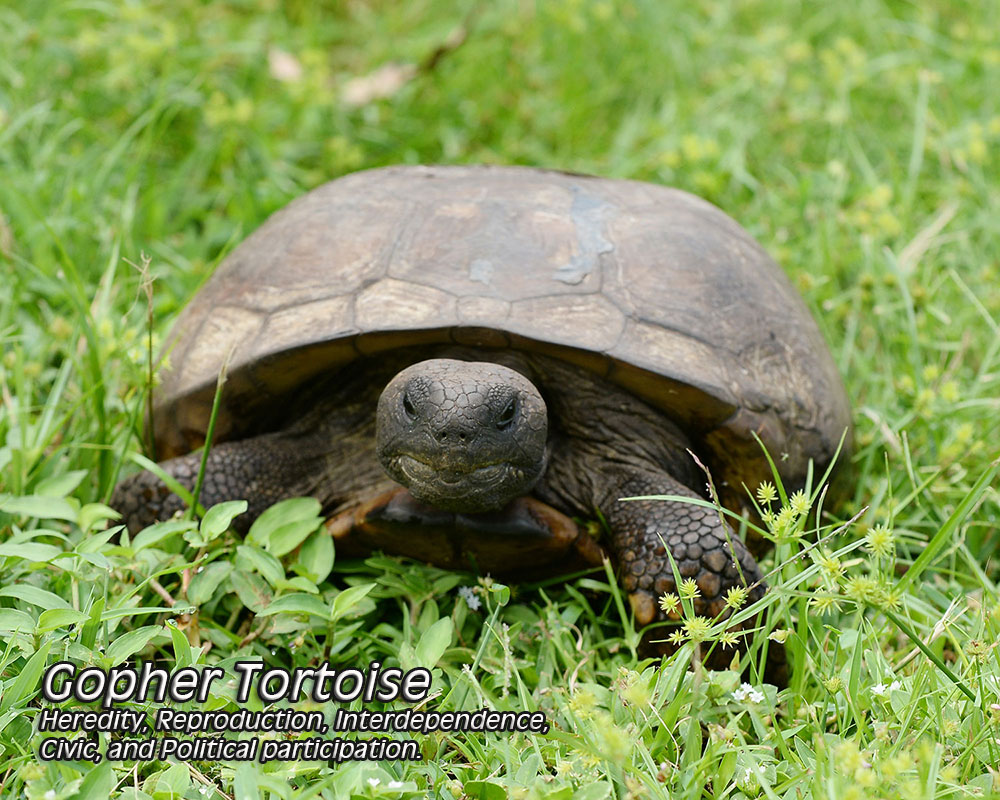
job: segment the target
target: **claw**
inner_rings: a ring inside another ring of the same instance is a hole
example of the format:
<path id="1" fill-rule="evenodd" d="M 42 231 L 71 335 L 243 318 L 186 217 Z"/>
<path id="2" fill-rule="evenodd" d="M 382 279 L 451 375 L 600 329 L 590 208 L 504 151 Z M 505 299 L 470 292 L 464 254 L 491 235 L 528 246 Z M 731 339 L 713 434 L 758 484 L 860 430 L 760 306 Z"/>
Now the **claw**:
<path id="1" fill-rule="evenodd" d="M 643 626 L 650 624 L 656 618 L 656 605 L 655 598 L 647 592 L 643 591 L 637 591 L 628 596 L 629 601 L 638 625 Z"/>

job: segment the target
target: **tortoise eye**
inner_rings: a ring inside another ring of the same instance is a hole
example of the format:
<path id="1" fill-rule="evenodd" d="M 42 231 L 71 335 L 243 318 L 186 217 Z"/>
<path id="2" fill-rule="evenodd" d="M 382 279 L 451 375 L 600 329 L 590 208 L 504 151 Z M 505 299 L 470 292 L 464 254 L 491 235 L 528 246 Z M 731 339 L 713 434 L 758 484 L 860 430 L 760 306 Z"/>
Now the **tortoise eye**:
<path id="1" fill-rule="evenodd" d="M 408 393 L 404 393 L 402 403 L 405 415 L 411 420 L 415 420 L 417 416 L 416 410 L 410 398 Z"/>
<path id="2" fill-rule="evenodd" d="M 505 430 L 509 428 L 515 419 L 517 409 L 516 404 L 516 400 L 512 398 L 504 408 L 497 420 L 496 425 L 499 430 Z"/>

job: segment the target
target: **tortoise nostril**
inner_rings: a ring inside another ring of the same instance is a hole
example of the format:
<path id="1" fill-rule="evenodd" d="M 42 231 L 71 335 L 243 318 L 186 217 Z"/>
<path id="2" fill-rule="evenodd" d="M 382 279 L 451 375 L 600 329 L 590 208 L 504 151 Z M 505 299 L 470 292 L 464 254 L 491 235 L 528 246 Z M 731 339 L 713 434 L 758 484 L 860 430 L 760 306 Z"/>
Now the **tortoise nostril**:
<path id="1" fill-rule="evenodd" d="M 463 429 L 455 429 L 450 427 L 439 430 L 434 433 L 434 437 L 439 443 L 446 444 L 456 441 L 463 443 L 463 444 L 474 438 L 471 432 Z"/>

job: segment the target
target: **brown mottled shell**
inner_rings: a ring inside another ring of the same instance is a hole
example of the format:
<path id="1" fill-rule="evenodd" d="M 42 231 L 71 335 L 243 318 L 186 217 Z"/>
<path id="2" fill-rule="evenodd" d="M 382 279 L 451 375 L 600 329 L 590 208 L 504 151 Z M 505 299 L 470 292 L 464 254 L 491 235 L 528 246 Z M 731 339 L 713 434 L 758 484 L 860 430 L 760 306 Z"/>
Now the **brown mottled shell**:
<path id="1" fill-rule="evenodd" d="M 740 226 L 713 205 L 681 191 L 651 184 L 516 167 L 393 167 L 352 174 L 317 188 L 273 215 L 225 260 L 177 320 L 168 341 L 170 369 L 164 374 L 155 414 L 160 459 L 189 451 L 203 441 L 219 371 L 228 356 L 230 367 L 217 427 L 218 439 L 235 438 L 250 420 L 315 375 L 344 366 L 353 359 L 409 345 L 452 342 L 489 348 L 511 347 L 559 356 L 626 388 L 667 412 L 691 433 L 724 493 L 737 507 L 742 483 L 753 486 L 771 474 L 753 435 L 759 435 L 790 482 L 802 480 L 809 458 L 827 464 L 850 420 L 843 386 L 815 322 L 781 270 Z"/>

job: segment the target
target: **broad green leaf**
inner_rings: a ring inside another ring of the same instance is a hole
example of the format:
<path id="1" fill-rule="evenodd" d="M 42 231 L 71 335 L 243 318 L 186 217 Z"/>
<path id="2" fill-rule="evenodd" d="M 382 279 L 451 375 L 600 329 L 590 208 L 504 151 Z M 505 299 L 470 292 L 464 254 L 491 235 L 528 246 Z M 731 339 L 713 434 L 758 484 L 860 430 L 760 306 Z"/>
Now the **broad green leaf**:
<path id="1" fill-rule="evenodd" d="M 76 522 L 79 510 L 79 504 L 76 500 L 35 495 L 20 497 L 11 497 L 0 501 L 0 511 L 6 512 L 16 516 L 24 516 L 37 519 L 55 519 Z"/>
<path id="2" fill-rule="evenodd" d="M 41 481 L 35 486 L 34 494 L 51 498 L 64 498 L 76 489 L 87 474 L 87 470 L 75 470 L 49 477 Z"/>
<path id="3" fill-rule="evenodd" d="M 297 576 L 289 580 L 283 580 L 278 582 L 275 587 L 278 591 L 282 592 L 303 591 L 312 594 L 319 594 L 319 589 L 315 584 L 306 578 L 301 576 Z"/>
<path id="4" fill-rule="evenodd" d="M 71 609 L 56 608 L 42 612 L 38 620 L 36 627 L 36 633 L 43 633 L 61 628 L 67 628 L 72 625 L 78 624 L 88 619 L 87 615 L 81 612 Z"/>
<path id="5" fill-rule="evenodd" d="M 234 518 L 247 511 L 248 503 L 242 499 L 238 501 L 229 501 L 217 504 L 208 509 L 199 526 L 199 530 L 204 540 L 210 541 L 228 530 Z"/>
<path id="6" fill-rule="evenodd" d="M 255 520 L 250 529 L 247 536 L 247 541 L 262 543 L 268 539 L 275 530 L 290 523 L 304 521 L 319 517 L 322 505 L 315 498 L 302 497 L 283 500 L 267 509 Z"/>
<path id="7" fill-rule="evenodd" d="M 265 545 L 266 550 L 276 556 L 282 556 L 292 551 L 322 524 L 322 518 L 317 517 L 312 519 L 294 522 L 280 527 L 271 533 Z"/>
<path id="8" fill-rule="evenodd" d="M 45 667 L 47 658 L 51 645 L 51 641 L 45 643 L 38 651 L 31 656 L 10 688 L 5 691 L 0 703 L 0 714 L 7 711 L 32 693 L 38 685 L 40 679 Z"/>
<path id="9" fill-rule="evenodd" d="M 28 634 L 33 633 L 37 621 L 30 615 L 20 610 L 0 608 L 0 632 L 6 632 L 11 633 L 18 632 Z"/>
<path id="10" fill-rule="evenodd" d="M 150 547 L 164 539 L 170 536 L 197 528 L 197 523 L 190 520 L 170 520 L 156 523 L 144 529 L 133 537 L 132 546 L 133 552 L 138 552 L 145 548 Z"/>
<path id="11" fill-rule="evenodd" d="M 75 549 L 76 553 L 84 556 L 95 553 L 109 541 L 113 538 L 119 536 L 125 527 L 119 525 L 100 532 L 91 532 L 80 540 Z"/>
<path id="12" fill-rule="evenodd" d="M 409 642 L 404 641 L 399 644 L 397 656 L 404 670 L 409 670 L 418 666 L 414 648 Z"/>
<path id="13" fill-rule="evenodd" d="M 258 545 L 276 556 L 284 555 L 296 547 L 322 523 L 320 502 L 313 498 L 292 498 L 280 502 L 269 508 L 253 523 L 247 537 L 247 542 Z"/>
<path id="14" fill-rule="evenodd" d="M 30 584 L 20 583 L 0 588 L 0 597 L 13 597 L 46 610 L 55 609 L 71 609 L 70 604 L 58 595 Z"/>
<path id="15" fill-rule="evenodd" d="M 330 619 L 334 621 L 338 620 L 344 616 L 360 602 L 376 585 L 375 583 L 367 583 L 350 587 L 342 591 L 335 597 L 330 610 Z"/>
<path id="16" fill-rule="evenodd" d="M 110 572 L 113 568 L 111 562 L 103 555 L 99 553 L 76 552 L 75 557 L 81 561 L 92 565 L 103 571 Z"/>
<path id="17" fill-rule="evenodd" d="M 453 635 L 453 622 L 451 617 L 443 617 L 430 626 L 421 636 L 415 648 L 415 655 L 418 662 L 422 666 L 431 668 L 435 666 L 451 643 Z"/>
<path id="18" fill-rule="evenodd" d="M 291 787 L 287 780 L 281 772 L 277 772 L 270 774 L 258 771 L 255 776 L 258 792 L 270 792 L 269 800 L 311 800 L 324 797 L 320 792 L 322 783 L 314 779 L 310 781 L 307 793 L 301 794 Z"/>
<path id="19" fill-rule="evenodd" d="M 253 612 L 258 613 L 271 601 L 273 594 L 265 581 L 257 574 L 234 570 L 229 577 L 229 583 L 237 594 L 244 605 Z"/>
<path id="20" fill-rule="evenodd" d="M 159 774 L 155 783 L 154 796 L 158 800 L 181 800 L 190 784 L 190 774 L 186 763 L 175 763 Z"/>
<path id="21" fill-rule="evenodd" d="M 0 733 L 14 720 L 22 717 L 24 713 L 24 709 L 13 709 L 3 714 L 0 714 Z M 4 750 L 3 745 L 0 745 L 0 756 L 4 755 Z"/>
<path id="22" fill-rule="evenodd" d="M 20 543 L 0 545 L 0 556 L 16 558 L 41 564 L 49 562 L 64 552 L 61 548 L 50 545 L 34 542 L 24 542 Z"/>
<path id="23" fill-rule="evenodd" d="M 175 660 L 175 668 L 183 668 L 192 665 L 195 660 L 194 654 L 190 643 L 184 634 L 175 624 L 168 622 L 167 625 L 171 637 Z"/>
<path id="24" fill-rule="evenodd" d="M 328 619 L 331 608 L 320 598 L 314 595 L 303 593 L 295 593 L 281 596 L 269 604 L 264 610 L 257 612 L 259 616 L 264 616 L 282 613 L 303 613 Z"/>
<path id="25" fill-rule="evenodd" d="M 105 597 L 99 597 L 93 604 L 90 610 L 89 620 L 83 627 L 80 638 L 81 645 L 88 649 L 92 649 L 95 645 L 97 634 L 100 628 L 103 614 L 105 609 Z"/>
<path id="26" fill-rule="evenodd" d="M 507 800 L 507 793 L 501 785 L 491 781 L 475 780 L 465 782 L 462 788 L 466 796 L 474 800 Z"/>
<path id="27" fill-rule="evenodd" d="M 112 762 L 105 760 L 88 771 L 76 794 L 72 796 L 72 800 L 101 800 L 110 796 L 115 784 Z"/>
<path id="28" fill-rule="evenodd" d="M 260 795 L 257 788 L 256 771 L 252 763 L 246 762 L 242 762 L 236 766 L 233 784 L 233 800 L 260 800 Z"/>
<path id="29" fill-rule="evenodd" d="M 205 566 L 196 573 L 188 588 L 186 597 L 189 602 L 199 606 L 211 600 L 221 584 L 230 574 L 234 568 L 229 561 L 215 561 Z"/>
<path id="30" fill-rule="evenodd" d="M 579 787 L 573 792 L 572 797 L 576 800 L 603 800 L 611 795 L 611 787 L 606 781 L 598 781 Z"/>
<path id="31" fill-rule="evenodd" d="M 489 588 L 490 591 L 498 605 L 502 607 L 508 605 L 510 598 L 510 591 L 509 587 L 501 583 L 493 582 Z"/>
<path id="32" fill-rule="evenodd" d="M 118 512 L 106 505 L 101 503 L 89 503 L 82 506 L 77 518 L 77 523 L 81 530 L 88 532 L 100 522 L 107 520 L 118 520 L 121 516 Z M 116 526 L 110 530 L 117 532 L 121 528 Z M 84 550 L 79 545 L 78 550 Z M 86 542 L 87 538 L 80 543 Z"/>
<path id="33" fill-rule="evenodd" d="M 329 576 L 334 564 L 335 554 L 333 538 L 325 529 L 321 528 L 305 540 L 298 556 L 298 564 L 307 571 L 308 576 L 316 583 L 321 583 Z"/>
<path id="34" fill-rule="evenodd" d="M 155 637 L 163 631 L 162 626 L 156 625 L 149 625 L 130 631 L 115 639 L 106 648 L 104 660 L 109 667 L 118 665 L 143 649 Z"/>
<path id="35" fill-rule="evenodd" d="M 257 547 L 250 545 L 242 545 L 237 547 L 236 567 L 257 572 L 273 586 L 284 579 L 285 571 L 280 561 L 274 556 Z"/>

